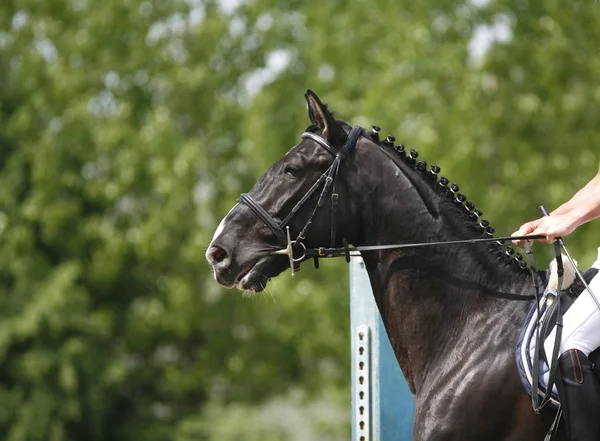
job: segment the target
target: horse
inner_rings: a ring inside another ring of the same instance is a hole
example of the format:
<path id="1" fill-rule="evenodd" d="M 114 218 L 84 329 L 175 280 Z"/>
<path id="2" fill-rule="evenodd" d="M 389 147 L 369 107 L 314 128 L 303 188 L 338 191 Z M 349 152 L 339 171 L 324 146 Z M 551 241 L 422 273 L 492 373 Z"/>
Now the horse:
<path id="1" fill-rule="evenodd" d="M 305 95 L 310 123 L 300 141 L 270 168 L 221 221 L 207 250 L 206 257 L 219 284 L 251 292 L 263 291 L 269 280 L 309 257 L 302 249 L 317 249 L 326 254 L 326 245 L 348 249 L 348 244 L 367 247 L 361 253 L 368 273 L 374 297 L 395 354 L 415 401 L 413 441 L 527 441 L 544 438 L 556 414 L 545 408 L 537 415 L 520 382 L 515 361 L 515 345 L 523 322 L 532 305 L 533 276 L 519 254 L 501 241 L 449 245 L 443 242 L 493 237 L 494 230 L 478 209 L 445 177 L 439 175 L 440 167 L 418 159 L 418 152 L 396 144 L 392 135 L 380 141 L 377 126 L 368 131 L 336 118 L 310 89 Z M 422 243 L 442 242 L 435 247 L 410 246 L 390 249 L 367 249 L 373 245 Z M 287 244 L 295 249 L 288 257 L 276 252 Z M 561 424 L 555 439 L 565 441 L 566 435 Z M 287 240 L 283 227 L 296 241 Z"/>

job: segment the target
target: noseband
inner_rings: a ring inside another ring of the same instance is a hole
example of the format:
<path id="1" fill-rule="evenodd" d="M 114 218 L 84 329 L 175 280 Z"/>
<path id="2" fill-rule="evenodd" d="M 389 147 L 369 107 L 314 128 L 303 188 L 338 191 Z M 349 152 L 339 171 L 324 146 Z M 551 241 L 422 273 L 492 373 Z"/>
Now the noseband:
<path id="1" fill-rule="evenodd" d="M 331 191 L 331 204 L 332 208 L 331 225 L 331 247 L 335 247 L 336 233 L 336 223 L 335 218 L 337 211 L 338 195 L 335 189 L 335 180 L 341 163 L 355 148 L 359 138 L 363 133 L 363 129 L 355 125 L 351 130 L 342 148 L 337 150 L 325 139 L 313 133 L 307 132 L 303 133 L 302 138 L 313 140 L 334 157 L 333 162 L 298 202 L 283 220 L 279 222 L 275 219 L 257 202 L 248 194 L 242 194 L 239 201 L 249 207 L 270 229 L 281 244 L 287 243 L 289 248 L 287 252 L 290 257 L 290 263 L 292 274 L 294 274 L 294 262 L 302 260 L 304 256 L 298 259 L 293 259 L 291 252 L 291 247 L 296 245 L 305 248 L 302 242 L 305 238 L 317 210 L 323 206 L 327 196 Z M 322 186 L 323 187 L 317 203 L 307 222 L 296 239 L 291 242 L 288 223 L 291 219 L 313 194 Z M 283 232 L 285 227 L 288 232 Z"/>

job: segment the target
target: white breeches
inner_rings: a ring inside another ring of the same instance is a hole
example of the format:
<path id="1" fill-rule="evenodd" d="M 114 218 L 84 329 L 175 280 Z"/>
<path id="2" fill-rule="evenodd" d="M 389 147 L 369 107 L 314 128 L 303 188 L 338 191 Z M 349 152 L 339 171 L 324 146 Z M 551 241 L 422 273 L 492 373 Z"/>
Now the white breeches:
<path id="1" fill-rule="evenodd" d="M 566 351 L 570 349 L 578 349 L 588 355 L 597 348 L 600 347 L 600 312 L 590 293 L 586 290 L 584 290 L 569 309 L 563 316 L 563 328 L 559 356 Z M 600 304 L 600 271 L 589 283 L 591 290 Z M 553 351 L 556 329 L 556 327 L 544 342 L 544 348 L 548 357 L 550 357 Z M 593 267 L 600 269 L 600 249 L 599 247 L 597 260 L 593 263 Z"/>

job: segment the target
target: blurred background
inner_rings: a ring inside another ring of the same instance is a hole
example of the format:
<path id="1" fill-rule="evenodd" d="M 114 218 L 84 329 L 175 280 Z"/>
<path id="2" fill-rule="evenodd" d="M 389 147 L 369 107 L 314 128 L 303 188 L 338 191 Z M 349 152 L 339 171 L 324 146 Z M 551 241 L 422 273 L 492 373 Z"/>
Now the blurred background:
<path id="1" fill-rule="evenodd" d="M 350 438 L 350 362 L 348 272 L 344 261 L 324 262 L 318 272 L 306 265 L 294 281 L 285 272 L 262 294 L 249 298 L 216 286 L 203 255 L 217 225 L 241 193 L 248 190 L 266 168 L 296 143 L 308 123 L 303 94 L 310 87 L 345 120 L 368 127 L 376 124 L 441 169 L 479 207 L 501 236 L 539 215 L 540 203 L 554 209 L 597 172 L 600 159 L 600 3 L 591 0 L 562 2 L 551 0 L 399 0 L 275 0 L 3 0 L 0 6 L 0 439 L 8 441 L 213 441 L 342 441 Z M 582 226 L 566 243 L 584 267 L 594 259 L 600 223 Z M 547 263 L 552 247 L 536 245 L 540 267 Z"/>

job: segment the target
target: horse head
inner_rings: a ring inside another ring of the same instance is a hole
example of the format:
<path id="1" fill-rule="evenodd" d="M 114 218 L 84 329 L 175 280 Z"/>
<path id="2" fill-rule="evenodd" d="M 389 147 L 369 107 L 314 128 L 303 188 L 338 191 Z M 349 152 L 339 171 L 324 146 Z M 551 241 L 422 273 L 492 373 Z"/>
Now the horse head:
<path id="1" fill-rule="evenodd" d="M 212 267 L 215 279 L 225 287 L 237 287 L 246 291 L 257 292 L 262 291 L 271 277 L 275 277 L 290 266 L 289 261 L 283 256 L 271 253 L 286 246 L 286 230 L 288 227 L 292 238 L 300 238 L 304 246 L 313 247 L 339 244 L 342 237 L 352 241 L 356 239 L 360 227 L 357 198 L 344 196 L 352 191 L 351 182 L 347 177 L 359 172 L 352 162 L 354 155 L 350 148 L 343 150 L 352 128 L 345 122 L 336 119 L 314 92 L 309 90 L 305 95 L 311 125 L 306 129 L 301 142 L 288 151 L 281 159 L 274 163 L 248 193 L 244 194 L 219 225 L 206 253 L 206 258 Z"/>

